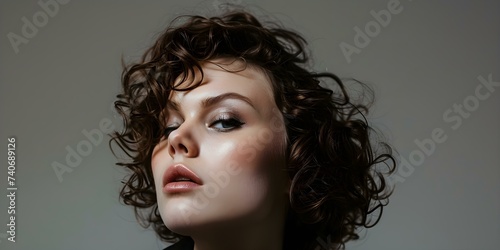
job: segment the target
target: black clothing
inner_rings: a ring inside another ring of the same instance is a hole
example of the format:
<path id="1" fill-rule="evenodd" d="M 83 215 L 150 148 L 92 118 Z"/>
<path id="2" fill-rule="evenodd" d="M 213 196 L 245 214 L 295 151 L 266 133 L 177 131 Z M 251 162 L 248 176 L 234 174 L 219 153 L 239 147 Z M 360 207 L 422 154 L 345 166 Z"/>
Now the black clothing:
<path id="1" fill-rule="evenodd" d="M 187 237 L 183 239 L 168 247 L 163 250 L 193 250 L 194 248 L 194 242 L 191 238 Z"/>

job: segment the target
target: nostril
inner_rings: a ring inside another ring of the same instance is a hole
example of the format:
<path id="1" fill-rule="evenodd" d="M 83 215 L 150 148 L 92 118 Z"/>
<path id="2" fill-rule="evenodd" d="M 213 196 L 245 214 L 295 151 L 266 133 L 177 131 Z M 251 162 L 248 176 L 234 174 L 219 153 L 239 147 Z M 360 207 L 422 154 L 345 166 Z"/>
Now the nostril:
<path id="1" fill-rule="evenodd" d="M 178 129 L 171 133 L 168 139 L 169 150 L 168 151 L 173 158 L 175 154 L 185 155 L 184 156 L 192 157 L 198 153 L 197 145 L 192 135 L 189 130 L 184 130 Z"/>
<path id="2" fill-rule="evenodd" d="M 185 145 L 181 144 L 176 144 L 178 145 L 171 145 L 169 148 L 170 154 L 173 156 L 176 152 L 178 153 L 185 154 L 189 153 L 189 151 L 187 147 Z"/>
<path id="3" fill-rule="evenodd" d="M 170 144 L 168 148 L 168 150 L 171 156 L 173 157 L 175 153 L 176 150 L 175 150 L 174 146 Z"/>
<path id="4" fill-rule="evenodd" d="M 179 147 L 183 152 L 188 153 L 188 151 L 187 147 L 186 147 L 182 144 L 180 144 Z"/>

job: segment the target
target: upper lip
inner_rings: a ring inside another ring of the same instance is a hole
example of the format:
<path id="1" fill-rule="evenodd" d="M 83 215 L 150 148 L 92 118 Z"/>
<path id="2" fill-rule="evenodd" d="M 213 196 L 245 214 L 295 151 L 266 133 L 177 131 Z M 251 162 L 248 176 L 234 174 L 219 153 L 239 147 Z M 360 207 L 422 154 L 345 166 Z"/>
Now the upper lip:
<path id="1" fill-rule="evenodd" d="M 194 172 L 184 165 L 182 164 L 174 164 L 167 168 L 167 169 L 164 174 L 163 179 L 163 186 L 164 186 L 169 183 L 177 181 L 175 180 L 181 178 L 186 178 L 195 183 L 202 185 L 202 181 Z"/>

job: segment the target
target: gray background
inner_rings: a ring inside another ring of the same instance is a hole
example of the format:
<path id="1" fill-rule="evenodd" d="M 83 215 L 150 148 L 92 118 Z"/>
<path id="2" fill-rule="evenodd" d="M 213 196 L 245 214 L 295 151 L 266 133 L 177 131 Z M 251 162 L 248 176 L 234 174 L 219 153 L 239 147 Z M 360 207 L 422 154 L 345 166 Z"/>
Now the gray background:
<path id="1" fill-rule="evenodd" d="M 405 180 L 399 184 L 378 226 L 362 232 L 363 239 L 348 245 L 348 249 L 437 249 L 500 249 L 500 87 L 494 87 L 488 98 L 473 103 L 479 75 L 500 82 L 500 1 L 401 1 L 402 11 L 391 16 L 391 21 L 370 39 L 370 43 L 347 62 L 339 46 L 343 42 L 353 45 L 356 25 L 362 29 L 375 18 L 369 12 L 387 9 L 387 1 L 296 1 L 232 0 L 237 3 L 248 4 L 281 20 L 287 26 L 302 32 L 309 41 L 317 70 L 327 70 L 344 77 L 354 77 L 372 85 L 377 95 L 377 102 L 370 117 L 405 160 L 414 157 L 413 164 L 397 174 Z M 7 137 L 17 137 L 17 241 L 14 245 L 6 239 L 6 227 L 0 226 L 0 249 L 159 249 L 163 247 L 151 230 L 144 230 L 135 221 L 131 208 L 121 205 L 118 200 L 120 181 L 125 172 L 114 166 L 115 158 L 110 154 L 106 141 L 95 145 L 89 155 L 59 182 L 52 167 L 55 161 L 65 164 L 68 146 L 74 149 L 86 139 L 81 130 L 98 129 L 102 120 L 110 119 L 117 129 L 120 125 L 110 107 L 119 89 L 121 68 L 120 57 L 130 60 L 136 59 L 175 15 L 190 13 L 216 13 L 222 10 L 221 1 L 105 1 L 74 1 L 59 6 L 58 12 L 15 52 L 7 37 L 10 31 L 21 36 L 24 16 L 30 20 L 43 10 L 37 1 L 0 1 L 0 60 L 1 64 L 0 81 L 0 135 L 1 175 L 0 221 L 3 226 L 7 223 L 6 158 Z M 430 138 L 435 128 L 442 128 L 447 140 L 436 144 L 435 149 L 423 158 L 417 158 L 419 149 L 415 141 Z M 470 113 L 455 130 L 451 128 L 455 123 L 444 119 L 447 110 L 465 102 L 469 105 Z"/>

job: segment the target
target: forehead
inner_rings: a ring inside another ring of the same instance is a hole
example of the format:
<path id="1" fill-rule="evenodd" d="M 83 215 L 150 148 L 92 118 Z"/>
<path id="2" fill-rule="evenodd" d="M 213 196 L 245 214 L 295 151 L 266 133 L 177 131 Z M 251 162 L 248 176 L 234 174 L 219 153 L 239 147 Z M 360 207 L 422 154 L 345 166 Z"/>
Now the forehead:
<path id="1" fill-rule="evenodd" d="M 240 60 L 230 59 L 219 59 L 201 63 L 203 74 L 203 79 L 200 86 L 192 90 L 186 91 L 173 91 L 168 100 L 182 105 L 184 98 L 192 99 L 196 99 L 216 96 L 224 93 L 233 92 L 247 97 L 258 103 L 269 105 L 274 101 L 272 86 L 271 81 L 267 75 L 262 69 L 258 67 Z M 184 77 L 178 77 L 175 84 L 182 88 L 188 87 L 192 84 L 198 82 L 202 79 L 202 75 L 199 70 L 195 70 L 195 75 L 187 77 L 184 82 L 181 82 Z"/>

